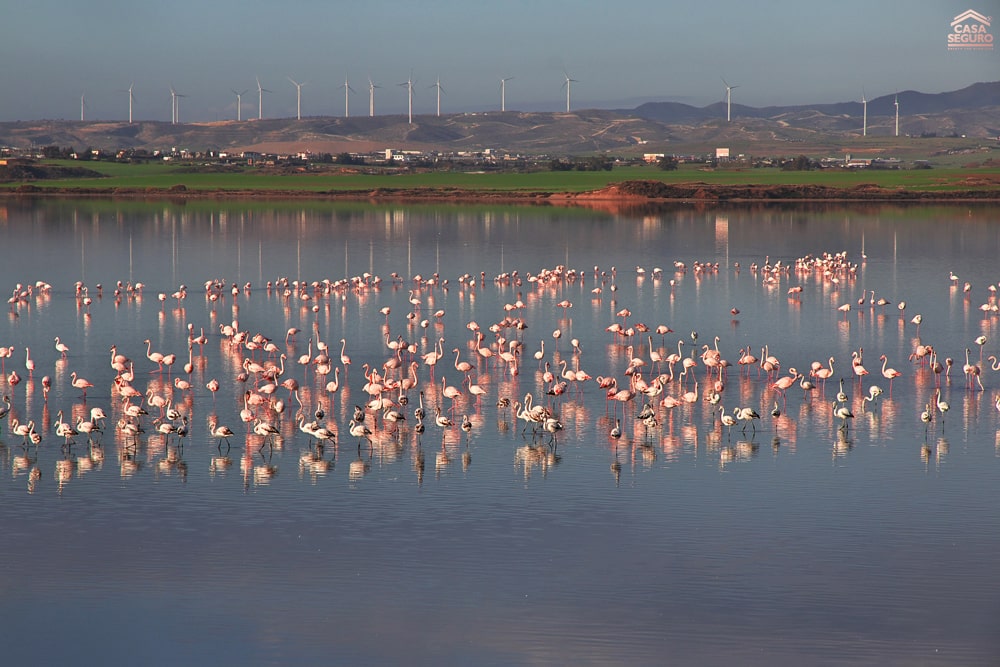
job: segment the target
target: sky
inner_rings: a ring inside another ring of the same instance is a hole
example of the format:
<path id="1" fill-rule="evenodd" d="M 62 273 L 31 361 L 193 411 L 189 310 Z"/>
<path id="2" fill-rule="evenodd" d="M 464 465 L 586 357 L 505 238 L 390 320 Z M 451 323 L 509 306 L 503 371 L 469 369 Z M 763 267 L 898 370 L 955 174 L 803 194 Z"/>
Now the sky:
<path id="1" fill-rule="evenodd" d="M 844 0 L 821 2 L 721 0 L 306 0 L 81 0 L 37 0 L 11 3 L 1 11 L 3 31 L 0 46 L 0 121 L 55 119 L 79 120 L 83 96 L 87 120 L 128 120 L 128 87 L 133 84 L 134 119 L 171 121 L 171 87 L 185 97 L 177 98 L 181 123 L 236 119 L 238 92 L 242 92 L 241 117 L 258 117 L 257 76 L 262 84 L 264 118 L 296 116 L 296 89 L 289 77 L 301 83 L 302 116 L 344 116 L 346 79 L 350 82 L 349 115 L 368 115 L 370 78 L 375 84 L 376 115 L 407 113 L 407 80 L 412 80 L 413 114 L 436 114 L 436 82 L 440 80 L 442 113 L 495 111 L 500 109 L 503 77 L 507 111 L 556 111 L 566 109 L 566 77 L 570 77 L 571 108 L 631 108 L 648 101 L 678 101 L 702 107 L 725 99 L 725 79 L 732 87 L 732 103 L 759 106 L 841 102 L 911 90 L 932 93 L 956 90 L 977 82 L 1000 80 L 1000 43 L 987 52 L 949 51 L 946 45 L 952 19 L 969 8 L 996 19 L 989 32 L 1000 37 L 1000 0 Z"/>

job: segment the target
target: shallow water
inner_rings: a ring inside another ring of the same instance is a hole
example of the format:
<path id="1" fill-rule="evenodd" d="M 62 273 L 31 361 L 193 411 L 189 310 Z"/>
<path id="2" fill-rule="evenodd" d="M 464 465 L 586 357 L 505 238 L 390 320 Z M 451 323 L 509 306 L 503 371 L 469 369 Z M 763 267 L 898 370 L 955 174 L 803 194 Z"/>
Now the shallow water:
<path id="1" fill-rule="evenodd" d="M 993 510 L 999 446 L 998 380 L 986 357 L 997 353 L 996 316 L 978 308 L 991 300 L 998 246 L 997 207 L 756 207 L 615 214 L 531 208 L 9 200 L 0 207 L 3 286 L 52 284 L 10 308 L 0 329 L 0 346 L 14 346 L 0 389 L 12 398 L 0 438 L 1 553 L 8 570 L 0 585 L 0 619 L 11 638 L 4 652 L 12 665 L 94 657 L 104 664 L 991 664 L 999 653 L 1000 584 L 992 568 L 1000 522 Z M 641 395 L 623 406 L 608 403 L 594 379 L 550 397 L 534 354 L 545 340 L 545 359 L 558 376 L 565 369 L 615 377 L 624 388 L 630 351 L 651 379 L 650 345 L 663 356 L 715 347 L 732 362 L 719 405 L 753 407 L 763 416 L 745 431 L 719 425 L 719 410 L 703 399 L 708 377 L 700 359 L 685 383 L 676 372 L 656 401 L 657 426 L 648 429 L 636 417 Z M 259 385 L 238 380 L 242 359 L 280 361 L 231 345 L 219 326 L 264 334 L 286 354 L 285 371 L 309 416 L 321 400 L 338 443 L 320 448 L 293 424 L 298 404 L 286 388 L 271 397 L 286 402 L 281 415 L 259 406 L 281 436 L 267 444 L 239 422 L 245 390 Z M 419 367 L 398 433 L 369 418 L 372 445 L 347 433 L 354 406 L 368 402 L 362 365 L 381 369 L 398 337 L 417 345 L 418 361 L 443 338 L 444 357 Z M 142 418 L 146 430 L 134 445 L 113 431 L 123 408 L 112 388 L 111 344 L 135 363 L 133 386 L 170 399 L 189 420 L 184 441 L 154 433 L 153 414 Z M 807 396 L 795 385 L 783 400 L 757 368 L 736 365 L 740 348 L 780 360 L 779 376 L 833 358 L 834 376 Z M 515 376 L 509 366 L 479 360 L 468 323 L 487 329 L 509 315 L 528 325 L 499 332 L 524 342 Z M 772 285 L 750 266 L 843 251 L 858 270 L 834 280 L 820 271 L 780 273 Z M 352 358 L 335 395 L 324 390 L 335 374 L 320 377 L 296 362 L 321 340 Z M 109 415 L 107 431 L 93 445 L 56 436 L 51 425 L 61 409 L 69 422 L 100 406 Z M 497 397 L 548 405 L 564 425 L 553 439 L 496 408 Z M 453 414 L 456 425 L 443 430 L 429 420 L 420 436 L 412 419 L 421 388 L 430 416 L 442 398 L 442 381 L 463 389 Z M 366 284 L 305 301 L 266 281 L 336 281 L 370 273 Z M 955 361 L 949 377 L 907 359 L 919 344 Z M 667 324 L 675 331 L 615 338 L 605 327 Z M 846 429 L 832 414 L 842 377 L 854 415 Z M 478 406 L 454 366 L 457 354 L 486 393 Z M 23 445 L 8 420 L 35 421 L 40 446 Z M 530 278 L 561 264 L 579 271 L 542 287 Z M 948 413 L 920 421 L 940 381 Z M 228 448 L 207 432 L 212 415 L 236 432 Z M 697 402 L 669 409 L 657 404 L 691 390 L 698 379 Z M 966 389 L 966 348 L 985 388 Z M 161 375 L 148 350 L 177 355 L 177 362 Z M 890 383 L 881 377 L 880 355 L 904 374 Z M 850 370 L 853 352 L 870 372 L 859 386 Z M 71 372 L 92 381 L 86 399 L 70 384 Z M 141 293 L 113 295 L 116 283 L 146 283 Z M 226 280 L 218 299 L 206 297 L 205 281 Z M 189 377 L 188 323 L 206 344 L 193 346 Z M 73 288 L 81 280 L 93 302 L 86 307 Z M 869 385 L 880 384 L 885 394 L 864 404 Z M 64 360 L 52 345 L 56 335 L 70 347 Z M 872 290 L 892 303 L 883 308 L 869 304 Z M 624 435 L 615 441 L 607 433 L 622 418 Z M 36 364 L 32 378 L 25 367 L 25 346 Z M 216 377 L 222 386 L 213 398 L 205 383 Z M 174 378 L 190 379 L 192 392 L 173 386 Z M 457 428 L 463 414 L 471 416 L 471 432 Z M 16 369 L 23 381 L 13 385 L 5 375 Z"/>

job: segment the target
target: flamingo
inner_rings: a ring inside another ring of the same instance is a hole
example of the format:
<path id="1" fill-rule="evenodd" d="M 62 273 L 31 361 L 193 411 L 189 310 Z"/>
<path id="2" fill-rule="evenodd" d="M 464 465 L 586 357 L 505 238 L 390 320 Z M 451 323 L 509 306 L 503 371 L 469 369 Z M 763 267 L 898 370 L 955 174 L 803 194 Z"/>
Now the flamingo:
<path id="1" fill-rule="evenodd" d="M 697 402 L 699 397 L 698 388 L 698 382 L 696 377 L 694 384 L 694 390 L 685 392 L 681 395 L 681 399 L 685 402 L 692 404 Z"/>
<path id="2" fill-rule="evenodd" d="M 971 363 L 970 360 L 970 349 L 966 347 L 966 360 L 963 366 L 963 371 L 967 379 L 967 389 L 974 389 L 973 380 L 978 382 L 981 390 L 984 389 L 982 382 L 980 378 L 981 370 L 979 366 Z"/>
<path id="3" fill-rule="evenodd" d="M 875 402 L 878 396 L 882 395 L 883 391 L 879 386 L 875 385 L 871 385 L 869 388 L 869 395 L 863 398 L 862 402 L 863 410 L 864 410 L 868 402 Z"/>
<path id="4" fill-rule="evenodd" d="M 752 426 L 754 435 L 756 432 L 755 420 L 760 420 L 760 415 L 751 407 L 746 407 L 742 408 L 736 408 L 734 412 L 737 419 L 744 422 L 742 431 L 745 433 L 745 429 L 748 424 Z"/>
<path id="5" fill-rule="evenodd" d="M 611 399 L 616 401 L 624 405 L 624 404 L 633 399 L 636 394 L 634 386 L 630 386 L 630 388 L 616 391 L 611 397 Z M 623 412 L 624 414 L 624 407 Z"/>
<path id="6" fill-rule="evenodd" d="M 86 421 L 81 417 L 79 417 L 75 428 L 78 433 L 87 434 L 88 442 L 92 442 L 94 432 L 100 433 L 101 429 L 99 425 L 92 420 Z"/>
<path id="7" fill-rule="evenodd" d="M 721 413 L 720 418 L 721 423 L 728 428 L 729 435 L 731 436 L 731 431 L 732 427 L 737 423 L 737 419 L 731 414 L 726 414 L 725 406 L 720 406 Z"/>
<path id="8" fill-rule="evenodd" d="M 796 383 L 802 376 L 802 375 L 798 373 L 794 367 L 789 367 L 789 376 L 784 376 L 775 381 L 771 386 L 782 395 L 783 401 L 786 397 L 786 391 Z"/>
<path id="9" fill-rule="evenodd" d="M 344 366 L 345 378 L 348 372 L 348 367 L 351 363 L 351 359 L 346 353 L 346 339 L 342 338 L 340 341 L 342 345 L 342 348 L 340 356 L 341 364 Z"/>
<path id="10" fill-rule="evenodd" d="M 655 365 L 658 373 L 660 370 L 660 366 L 663 360 L 663 357 L 657 349 L 656 351 L 653 347 L 651 336 L 648 336 L 649 346 L 649 354 L 651 363 Z"/>
<path id="11" fill-rule="evenodd" d="M 453 425 L 453 421 L 444 415 L 443 415 L 439 406 L 436 406 L 435 409 L 436 412 L 435 423 L 438 427 L 443 428 L 447 428 Z"/>
<path id="12" fill-rule="evenodd" d="M 828 361 L 829 365 L 828 367 L 821 366 L 812 371 L 813 376 L 819 378 L 823 384 L 823 389 L 825 392 L 825 381 L 834 374 L 833 366 L 834 362 L 834 358 L 830 357 Z"/>
<path id="13" fill-rule="evenodd" d="M 540 342 L 540 349 L 535 352 L 533 356 L 539 363 L 539 370 L 542 366 L 542 361 L 545 355 L 544 346 L 544 338 Z"/>
<path id="14" fill-rule="evenodd" d="M 836 400 L 842 403 L 848 403 L 849 399 L 843 388 L 843 377 L 840 380 L 839 390 L 837 395 Z"/>
<path id="15" fill-rule="evenodd" d="M 24 446 L 27 446 L 28 440 L 30 435 L 34 429 L 34 421 L 30 421 L 26 424 L 22 424 L 16 419 L 11 418 L 9 427 L 12 434 L 22 436 L 24 442 Z"/>
<path id="16" fill-rule="evenodd" d="M 340 387 L 339 374 L 339 367 L 334 369 L 334 380 L 327 382 L 325 386 L 326 391 L 331 395 L 331 407 L 333 402 L 332 400 L 333 395 L 337 393 Z"/>
<path id="17" fill-rule="evenodd" d="M 10 411 L 11 407 L 11 403 L 9 395 L 4 395 L 2 401 L 3 399 L 3 405 L 0 405 L 0 425 L 2 425 L 2 421 L 7 417 Z"/>
<path id="18" fill-rule="evenodd" d="M 844 430 L 848 429 L 848 419 L 854 418 L 854 415 L 846 405 L 840 405 L 835 400 L 832 404 L 833 408 L 833 414 L 835 418 L 843 419 L 840 429 Z"/>
<path id="19" fill-rule="evenodd" d="M 481 405 L 481 401 L 482 397 L 488 393 L 487 390 L 480 385 L 472 382 L 471 378 L 467 375 L 467 379 L 469 386 L 468 390 L 470 394 L 476 397 L 477 405 Z"/>
<path id="20" fill-rule="evenodd" d="M 892 383 L 893 379 L 902 375 L 901 372 L 893 368 L 887 368 L 887 356 L 883 353 L 879 358 L 883 362 L 882 367 L 882 376 L 889 380 L 890 386 L 890 398 L 892 394 Z"/>
<path id="21" fill-rule="evenodd" d="M 468 373 L 472 369 L 472 365 L 470 363 L 463 361 L 459 362 L 460 352 L 459 347 L 452 350 L 455 354 L 455 361 L 454 365 L 457 370 L 462 373 Z"/>
<path id="22" fill-rule="evenodd" d="M 227 443 L 227 447 L 230 445 L 229 441 L 229 437 L 233 436 L 234 432 L 227 426 L 223 425 L 219 425 L 215 419 L 212 419 L 209 423 L 209 429 L 212 437 L 219 440 L 218 446 L 221 447 L 221 443 L 224 439 Z"/>
<path id="23" fill-rule="evenodd" d="M 862 364 L 861 355 L 857 352 L 852 352 L 852 371 L 859 382 L 863 382 L 863 377 L 870 373 Z"/>
<path id="24" fill-rule="evenodd" d="M 455 403 L 456 399 L 461 395 L 461 391 L 454 386 L 446 385 L 446 379 L 443 375 L 442 380 L 442 395 L 447 398 L 451 399 L 452 403 L 451 412 L 454 412 Z"/>
<path id="25" fill-rule="evenodd" d="M 164 356 L 162 353 L 156 352 L 151 352 L 151 342 L 148 338 L 143 341 L 147 344 L 147 351 L 146 355 L 148 359 L 152 362 L 157 364 L 160 372 L 162 372 Z"/>
<path id="26" fill-rule="evenodd" d="M 86 399 L 86 393 L 88 388 L 93 387 L 92 383 L 82 377 L 78 377 L 75 371 L 71 373 L 71 382 L 72 386 L 78 389 L 81 389 L 83 393 L 83 398 Z"/>

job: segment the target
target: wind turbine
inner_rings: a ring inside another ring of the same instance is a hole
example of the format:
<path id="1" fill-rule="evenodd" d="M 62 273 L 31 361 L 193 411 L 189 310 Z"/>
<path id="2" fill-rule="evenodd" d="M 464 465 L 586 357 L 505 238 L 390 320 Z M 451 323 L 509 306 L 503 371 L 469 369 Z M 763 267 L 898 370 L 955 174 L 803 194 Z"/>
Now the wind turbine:
<path id="1" fill-rule="evenodd" d="M 566 113 L 570 112 L 571 106 L 571 82 L 577 82 L 577 80 L 571 79 L 567 72 L 564 71 L 565 79 L 563 86 L 566 90 Z"/>
<path id="2" fill-rule="evenodd" d="M 133 106 L 134 98 L 133 93 L 134 83 L 130 83 L 128 90 L 129 98 L 129 124 L 132 124 L 133 120 Z"/>
<path id="3" fill-rule="evenodd" d="M 408 122 L 412 125 L 412 104 L 413 90 L 412 71 L 410 76 L 406 82 L 399 84 L 401 86 L 406 86 L 408 93 Z"/>
<path id="4" fill-rule="evenodd" d="M 345 118 L 349 117 L 349 93 L 356 92 L 350 87 L 348 78 L 345 74 L 345 82 L 342 87 L 345 89 Z"/>
<path id="5" fill-rule="evenodd" d="M 515 77 L 507 77 L 505 78 L 501 78 L 500 82 L 501 86 L 500 85 L 501 91 L 501 111 L 504 112 L 505 110 L 505 83 Z"/>
<path id="6" fill-rule="evenodd" d="M 731 122 L 731 90 L 740 86 L 730 86 L 723 77 L 721 77 L 726 88 L 727 117 L 727 122 Z"/>
<path id="7" fill-rule="evenodd" d="M 380 87 L 375 84 L 369 76 L 369 117 L 375 117 L 375 89 Z"/>
<path id="8" fill-rule="evenodd" d="M 80 120 L 85 122 L 85 93 L 81 92 L 81 111 Z"/>
<path id="9" fill-rule="evenodd" d="M 862 100 L 863 108 L 863 136 L 867 136 L 867 102 L 864 90 L 863 88 Z"/>
<path id="10" fill-rule="evenodd" d="M 262 120 L 262 98 L 263 92 L 273 92 L 263 88 L 260 82 L 259 77 L 256 77 L 256 81 L 258 89 L 259 96 L 258 113 L 258 120 Z"/>
<path id="11" fill-rule="evenodd" d="M 438 89 L 436 93 L 437 99 L 437 116 L 440 117 L 441 113 L 441 94 L 443 90 L 441 86 L 440 79 L 438 76 L 437 82 L 429 87 Z"/>
<path id="12" fill-rule="evenodd" d="M 297 120 L 301 120 L 301 87 L 306 84 L 297 82 L 289 76 L 287 77 L 297 89 Z"/>
<path id="13" fill-rule="evenodd" d="M 172 102 L 172 124 L 177 124 L 179 121 L 179 106 L 178 99 L 187 96 L 176 92 L 176 91 L 171 84 L 170 90 Z"/>
<path id="14" fill-rule="evenodd" d="M 894 103 L 895 109 L 895 136 L 898 137 L 899 135 L 899 111 L 898 92 L 895 97 Z"/>
<path id="15" fill-rule="evenodd" d="M 241 121 L 241 101 L 242 95 L 247 93 L 248 91 L 246 90 L 239 92 L 234 89 L 232 91 L 237 97 L 237 121 Z"/>

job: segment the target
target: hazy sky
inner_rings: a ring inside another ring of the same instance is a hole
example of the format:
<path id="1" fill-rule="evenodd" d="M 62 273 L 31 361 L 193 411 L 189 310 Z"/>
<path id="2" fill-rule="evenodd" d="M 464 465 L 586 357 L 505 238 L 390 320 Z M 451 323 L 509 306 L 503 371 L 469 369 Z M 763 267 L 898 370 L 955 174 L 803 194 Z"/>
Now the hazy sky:
<path id="1" fill-rule="evenodd" d="M 507 110 L 548 111 L 566 108 L 565 77 L 570 74 L 573 109 L 633 107 L 645 101 L 680 101 L 701 106 L 725 99 L 724 77 L 733 86 L 733 102 L 755 106 L 848 101 L 906 90 L 942 92 L 1000 78 L 1000 43 L 990 52 L 949 52 L 946 45 L 952 18 L 968 8 L 996 18 L 990 33 L 1000 38 L 1000 0 L 839 0 L 835 2 L 713 0 L 673 2 L 664 0 L 303 0 L 36 0 L 10 3 L 2 10 L 0 120 L 79 119 L 81 92 L 86 97 L 87 119 L 127 120 L 129 83 L 134 83 L 135 119 L 170 121 L 170 85 L 186 97 L 179 100 L 181 122 L 236 118 L 236 91 L 243 91 L 242 117 L 257 117 L 256 75 L 264 85 L 264 117 L 295 116 L 295 88 L 287 76 L 302 82 L 302 115 L 344 115 L 344 76 L 351 80 L 350 115 L 368 115 L 369 77 L 380 87 L 375 92 L 376 114 L 407 113 L 406 81 L 412 70 L 414 114 L 435 113 L 435 82 L 440 76 L 443 112 L 488 111 L 500 108 L 500 79 L 507 76 Z"/>

